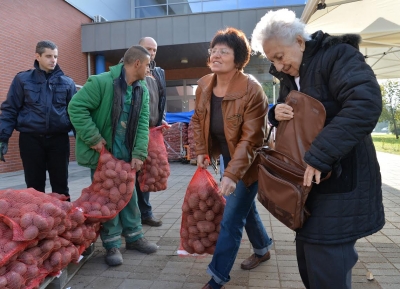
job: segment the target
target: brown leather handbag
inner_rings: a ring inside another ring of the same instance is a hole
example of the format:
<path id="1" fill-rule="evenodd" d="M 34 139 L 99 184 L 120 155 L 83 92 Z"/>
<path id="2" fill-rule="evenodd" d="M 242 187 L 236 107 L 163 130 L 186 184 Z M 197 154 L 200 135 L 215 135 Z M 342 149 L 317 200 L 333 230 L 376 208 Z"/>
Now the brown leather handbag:
<path id="1" fill-rule="evenodd" d="M 301 228 L 309 215 L 305 205 L 306 200 L 311 188 L 303 186 L 303 177 L 307 165 L 303 159 L 305 153 L 310 147 L 312 142 L 324 126 L 326 115 L 325 109 L 321 102 L 303 93 L 296 91 L 291 91 L 286 98 L 285 103 L 293 108 L 294 116 L 290 121 L 280 121 L 276 131 L 274 150 L 268 147 L 259 148 L 257 153 L 259 186 L 258 191 L 258 199 L 267 210 L 280 221 L 288 227 L 293 230 Z"/>

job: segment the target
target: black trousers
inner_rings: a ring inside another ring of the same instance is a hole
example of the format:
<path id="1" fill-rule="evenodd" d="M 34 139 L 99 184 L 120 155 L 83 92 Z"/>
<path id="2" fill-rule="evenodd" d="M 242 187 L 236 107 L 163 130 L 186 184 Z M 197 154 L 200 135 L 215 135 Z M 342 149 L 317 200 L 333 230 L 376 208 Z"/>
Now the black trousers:
<path id="1" fill-rule="evenodd" d="M 352 270 L 358 259 L 358 254 L 355 248 L 356 241 L 352 241 L 347 243 L 336 245 L 325 245 L 306 243 L 302 241 L 296 240 L 296 249 L 298 266 L 302 281 L 307 289 L 351 289 L 351 284 Z"/>
<path id="2" fill-rule="evenodd" d="M 68 179 L 68 169 L 70 153 L 70 146 L 68 133 L 63 134 L 47 135 L 24 133 L 20 133 L 19 142 L 20 150 L 20 154 L 23 164 L 26 184 L 28 188 L 33 188 L 38 191 L 45 192 L 46 178 L 46 170 L 49 174 L 50 184 L 53 192 L 69 196 Z"/>

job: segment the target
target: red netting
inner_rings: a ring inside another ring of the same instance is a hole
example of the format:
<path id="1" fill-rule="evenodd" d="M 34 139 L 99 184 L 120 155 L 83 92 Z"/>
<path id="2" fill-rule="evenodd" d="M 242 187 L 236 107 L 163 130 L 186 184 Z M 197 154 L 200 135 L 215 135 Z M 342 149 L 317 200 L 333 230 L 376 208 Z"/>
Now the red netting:
<path id="1" fill-rule="evenodd" d="M 17 190 L 8 189 L 4 191 L 0 191 L 0 214 L 4 216 L 3 220 L 13 231 L 12 241 L 26 241 L 36 239 L 41 239 L 58 236 L 59 227 L 73 206 L 70 202 L 62 201 L 51 194 L 47 194 L 28 188 L 29 189 Z"/>
<path id="2" fill-rule="evenodd" d="M 35 241 L 25 241 L 21 242 L 12 240 L 13 233 L 11 228 L 10 228 L 3 222 L 3 218 L 4 217 L 0 216 L 0 267 L 4 266 L 10 262 L 16 259 L 19 253 L 26 249 L 29 245 Z"/>
<path id="3" fill-rule="evenodd" d="M 218 186 L 213 177 L 207 169 L 198 168 L 188 186 L 182 206 L 182 219 L 180 233 L 181 240 L 180 245 L 179 255 L 196 254 L 202 254 L 204 253 L 213 254 L 220 229 L 220 223 L 222 219 L 226 201 L 222 196 L 218 194 Z"/>
<path id="4" fill-rule="evenodd" d="M 104 222 L 113 218 L 122 210 L 131 199 L 134 188 L 136 176 L 136 171 L 131 169 L 131 165 L 124 161 L 116 159 L 114 156 L 103 147 L 96 170 L 93 176 L 93 181 L 90 187 L 83 189 L 81 196 L 72 204 L 76 207 L 81 208 L 82 216 L 76 212 L 74 212 L 80 216 L 85 218 L 84 222 L 89 223 Z"/>
<path id="5" fill-rule="evenodd" d="M 141 170 L 138 175 L 138 179 L 140 186 L 141 192 L 154 192 L 164 190 L 167 188 L 167 181 L 170 174 L 170 167 L 168 161 L 168 154 L 166 148 L 164 144 L 163 129 L 169 126 L 166 125 L 162 125 L 154 128 L 150 128 L 149 140 L 148 149 L 148 155 L 145 161 Z"/>

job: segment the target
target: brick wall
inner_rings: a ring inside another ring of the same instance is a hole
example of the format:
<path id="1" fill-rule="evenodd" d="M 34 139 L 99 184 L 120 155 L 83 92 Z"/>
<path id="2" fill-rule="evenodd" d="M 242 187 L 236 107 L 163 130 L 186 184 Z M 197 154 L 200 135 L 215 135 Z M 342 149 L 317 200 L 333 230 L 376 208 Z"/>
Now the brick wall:
<path id="1" fill-rule="evenodd" d="M 0 13 L 0 65 L 1 69 L 0 78 L 0 104 L 5 100 L 11 81 L 18 72 L 32 68 L 35 57 L 35 48 L 38 41 L 43 40 L 52 40 L 58 47 L 59 56 L 58 63 L 65 74 L 69 76 L 79 85 L 83 85 L 86 81 L 88 73 L 87 68 L 87 55 L 81 52 L 81 23 L 91 23 L 91 19 L 67 3 L 63 0 L 1 0 Z M 9 141 L 9 150 L 6 156 L 6 163 L 0 162 L 0 173 L 14 171 L 22 169 L 22 164 L 19 155 L 18 137 L 19 133 L 15 130 Z M 75 160 L 74 151 L 74 138 L 71 137 L 71 160 Z M 91 67 L 94 67 L 93 59 Z"/>

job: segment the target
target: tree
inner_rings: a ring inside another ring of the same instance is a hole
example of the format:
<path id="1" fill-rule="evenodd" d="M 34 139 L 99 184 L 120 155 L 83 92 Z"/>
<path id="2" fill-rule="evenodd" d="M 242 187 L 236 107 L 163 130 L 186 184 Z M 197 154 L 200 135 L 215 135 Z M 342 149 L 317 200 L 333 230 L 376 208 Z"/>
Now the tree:
<path id="1" fill-rule="evenodd" d="M 389 80 L 381 85 L 382 97 L 382 104 L 383 106 L 381 115 L 379 121 L 388 121 L 390 124 L 390 130 L 396 135 L 396 139 L 399 139 L 400 127 L 398 130 L 398 125 L 400 121 L 400 85 L 399 81 L 395 80 Z"/>

